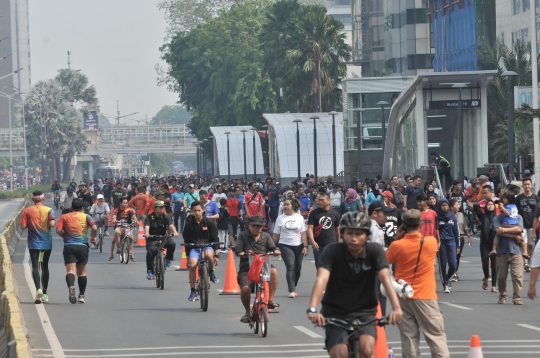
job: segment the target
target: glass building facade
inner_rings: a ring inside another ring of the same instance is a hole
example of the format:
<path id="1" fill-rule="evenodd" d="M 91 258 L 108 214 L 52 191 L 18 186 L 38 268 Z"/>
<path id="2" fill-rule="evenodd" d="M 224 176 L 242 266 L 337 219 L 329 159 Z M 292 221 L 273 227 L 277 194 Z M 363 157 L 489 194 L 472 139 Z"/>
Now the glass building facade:
<path id="1" fill-rule="evenodd" d="M 531 4 L 535 3 L 536 14 L 535 18 L 536 40 L 537 53 L 540 53 L 540 0 L 496 0 L 496 33 L 497 37 L 503 37 L 504 43 L 509 47 L 513 47 L 514 43 L 519 39 L 528 42 L 531 29 L 530 12 Z"/>

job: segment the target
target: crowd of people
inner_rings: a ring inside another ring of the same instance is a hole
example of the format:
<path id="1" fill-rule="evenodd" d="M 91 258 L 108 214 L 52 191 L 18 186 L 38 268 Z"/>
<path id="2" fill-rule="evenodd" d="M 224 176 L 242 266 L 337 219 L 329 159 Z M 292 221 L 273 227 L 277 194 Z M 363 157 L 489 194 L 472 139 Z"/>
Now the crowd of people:
<path id="1" fill-rule="evenodd" d="M 423 331 L 433 356 L 449 357 L 445 332 L 437 302 L 436 281 L 437 273 L 444 293 L 451 293 L 452 285 L 460 280 L 458 273 L 461 254 L 466 242 L 471 245 L 470 220 L 476 220 L 480 233 L 480 253 L 484 275 L 481 288 L 498 294 L 498 304 L 507 303 L 506 282 L 509 268 L 513 287 L 512 304 L 522 305 L 521 294 L 524 272 L 529 272 L 534 241 L 537 237 L 540 197 L 534 194 L 531 178 L 524 178 L 519 185 L 511 184 L 503 188 L 497 177 L 491 172 L 464 182 L 455 179 L 447 192 L 430 179 L 422 186 L 421 176 L 392 176 L 387 183 L 379 177 L 363 182 L 355 181 L 346 186 L 329 176 L 324 180 L 309 174 L 286 185 L 268 175 L 250 182 L 240 179 L 182 177 L 127 179 L 104 178 L 79 185 L 72 181 L 60 200 L 62 215 L 57 223 L 53 210 L 43 205 L 44 194 L 37 191 L 32 195 L 35 205 L 25 209 L 21 222 L 23 229 L 29 228 L 29 247 L 36 290 L 36 303 L 47 302 L 48 261 L 52 247 L 51 228 L 56 226 L 56 231 L 64 240 L 64 256 L 70 303 L 85 302 L 86 268 L 90 243 L 95 243 L 96 225 L 100 220 L 108 236 L 108 225 L 115 226 L 109 261 L 114 257 L 114 248 L 124 227 L 143 221 L 147 239 L 146 273 L 149 280 L 154 279 L 151 237 L 169 233 L 176 237 L 181 233 L 185 243 L 221 243 L 207 246 L 203 251 L 209 265 L 209 275 L 212 282 L 220 282 L 214 271 L 219 263 L 220 253 L 233 249 L 235 254 L 241 257 L 237 278 L 241 291 L 241 301 L 245 311 L 240 322 L 251 323 L 250 300 L 254 284 L 246 278 L 250 267 L 247 252 L 281 254 L 286 271 L 285 277 L 290 298 L 297 298 L 296 288 L 301 277 L 303 258 L 313 249 L 317 277 L 307 313 L 312 322 L 324 326 L 324 317 L 364 318 L 374 315 L 378 303 L 385 316 L 387 298 L 391 303 L 390 323 L 401 321 L 399 327 L 405 356 L 416 357 L 419 353 L 418 329 Z M 327 327 L 327 348 L 332 356 L 341 356 L 346 348 L 343 329 Z M 187 249 L 190 287 L 189 302 L 198 300 L 195 284 L 195 272 L 201 249 Z M 364 328 L 361 341 L 364 356 L 371 357 L 375 336 L 375 323 Z M 412 299 L 398 299 L 392 284 L 393 278 L 406 281 L 415 291 Z M 275 295 L 279 280 L 278 272 L 273 266 L 270 273 L 269 309 L 279 308 Z M 165 244 L 168 250 L 166 265 L 172 266 L 176 243 L 171 239 Z M 44 263 L 41 280 L 37 269 L 38 259 Z M 78 276 L 79 296 L 75 296 L 75 276 Z M 540 266 L 532 263 L 535 278 Z M 59 183 L 54 183 L 50 191 L 59 190 Z M 317 311 L 320 302 L 323 310 Z"/>

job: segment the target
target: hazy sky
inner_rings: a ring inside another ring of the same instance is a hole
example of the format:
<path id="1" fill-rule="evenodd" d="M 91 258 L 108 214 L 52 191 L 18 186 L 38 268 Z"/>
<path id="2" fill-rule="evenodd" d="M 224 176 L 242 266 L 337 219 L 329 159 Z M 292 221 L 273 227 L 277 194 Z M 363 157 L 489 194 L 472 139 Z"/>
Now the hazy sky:
<path id="1" fill-rule="evenodd" d="M 154 67 L 160 60 L 159 47 L 163 44 L 164 32 L 166 25 L 163 14 L 156 6 L 157 0 L 29 0 L 30 47 L 31 53 L 31 76 L 33 84 L 40 80 L 55 77 L 58 69 L 67 67 L 67 51 L 71 50 L 71 68 L 80 69 L 88 76 L 90 83 L 96 87 L 102 113 L 116 115 L 116 104 L 119 99 L 121 115 L 136 112 L 140 113 L 129 118 L 143 119 L 146 113 L 149 117 L 154 116 L 163 105 L 172 105 L 177 101 L 178 95 L 157 86 L 157 76 Z M 127 123 L 137 124 L 131 120 Z"/>

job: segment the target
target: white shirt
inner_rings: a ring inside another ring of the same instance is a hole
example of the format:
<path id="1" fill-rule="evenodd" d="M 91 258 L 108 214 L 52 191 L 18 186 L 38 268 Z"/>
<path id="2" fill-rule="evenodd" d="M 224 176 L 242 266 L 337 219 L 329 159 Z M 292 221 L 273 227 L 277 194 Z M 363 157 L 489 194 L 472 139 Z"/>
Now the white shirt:
<path id="1" fill-rule="evenodd" d="M 220 193 L 222 194 L 216 193 L 214 193 L 212 197 L 212 201 L 217 202 L 215 203 L 220 204 L 220 200 L 223 199 L 227 199 L 227 197 L 225 193 Z"/>
<path id="2" fill-rule="evenodd" d="M 333 207 L 338 207 L 341 205 L 342 197 L 340 192 L 339 191 L 335 193 L 333 191 L 329 193 L 330 199 L 330 205 Z"/>
<path id="3" fill-rule="evenodd" d="M 304 219 L 301 215 L 295 213 L 295 214 L 289 216 L 285 214 L 279 215 L 276 221 L 273 233 L 280 235 L 279 239 L 279 243 L 291 246 L 298 246 L 302 244 L 301 235 L 302 232 L 306 232 L 307 228 Z"/>
<path id="4" fill-rule="evenodd" d="M 379 243 L 380 245 L 384 247 L 385 246 L 384 239 L 384 231 L 374 219 L 371 219 L 371 235 L 369 238 L 369 242 Z"/>

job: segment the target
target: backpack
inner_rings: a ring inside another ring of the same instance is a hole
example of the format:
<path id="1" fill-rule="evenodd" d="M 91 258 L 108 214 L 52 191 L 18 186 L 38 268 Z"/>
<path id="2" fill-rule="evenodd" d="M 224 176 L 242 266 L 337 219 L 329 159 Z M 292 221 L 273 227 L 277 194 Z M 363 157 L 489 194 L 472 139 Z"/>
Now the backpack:
<path id="1" fill-rule="evenodd" d="M 392 186 L 392 190 L 394 195 L 394 199 L 396 203 L 396 204 L 400 204 L 404 202 L 404 198 L 402 193 L 398 191 Z"/>

